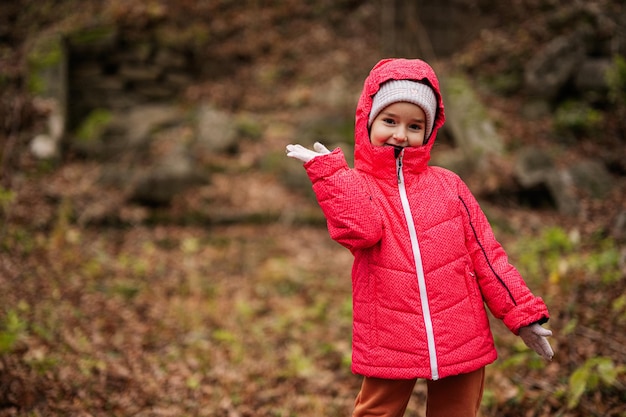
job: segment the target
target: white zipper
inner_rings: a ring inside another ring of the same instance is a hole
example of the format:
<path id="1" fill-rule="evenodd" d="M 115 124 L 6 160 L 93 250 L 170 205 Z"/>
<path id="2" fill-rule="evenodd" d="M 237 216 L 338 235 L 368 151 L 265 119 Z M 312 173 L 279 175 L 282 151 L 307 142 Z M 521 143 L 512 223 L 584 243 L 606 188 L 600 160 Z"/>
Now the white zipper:
<path id="1" fill-rule="evenodd" d="M 437 356 L 436 352 L 432 319 L 430 311 L 428 296 L 426 290 L 426 286 L 420 249 L 415 226 L 408 199 L 405 186 L 402 168 L 402 164 L 403 150 L 396 160 L 399 189 L 400 196 L 404 214 L 407 223 L 416 270 L 422 310 L 426 332 L 432 379 L 435 380 L 439 379 L 438 371 Z"/>

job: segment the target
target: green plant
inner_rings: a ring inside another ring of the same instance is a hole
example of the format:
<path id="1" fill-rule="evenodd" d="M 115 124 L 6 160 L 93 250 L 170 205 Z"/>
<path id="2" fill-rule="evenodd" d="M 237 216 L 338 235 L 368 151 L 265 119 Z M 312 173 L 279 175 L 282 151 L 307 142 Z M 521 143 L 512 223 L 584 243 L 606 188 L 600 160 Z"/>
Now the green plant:
<path id="1" fill-rule="evenodd" d="M 557 251 L 563 253 L 567 253 L 571 252 L 574 248 L 573 242 L 566 232 L 561 228 L 557 227 L 553 227 L 547 229 L 543 234 L 542 238 L 543 246 L 544 250 L 548 250 Z"/>
<path id="2" fill-rule="evenodd" d="M 77 138 L 83 142 L 89 142 L 98 140 L 101 135 L 108 125 L 113 117 L 112 113 L 110 111 L 103 109 L 93 109 L 83 121 L 77 131 Z"/>
<path id="3" fill-rule="evenodd" d="M 73 44 L 82 46 L 91 45 L 97 45 L 110 42 L 116 37 L 116 30 L 114 27 L 102 26 L 98 27 L 88 28 L 73 33 L 69 36 L 70 40 Z"/>
<path id="4" fill-rule="evenodd" d="M 6 189 L 0 186 L 0 206 L 4 209 L 13 201 L 15 197 L 15 193 L 12 191 L 8 189 Z"/>
<path id="5" fill-rule="evenodd" d="M 316 370 L 313 361 L 306 353 L 301 344 L 295 342 L 288 345 L 286 349 L 287 368 L 286 372 L 288 376 L 296 376 L 305 378 L 314 375 Z"/>
<path id="6" fill-rule="evenodd" d="M 519 253 L 519 262 L 517 266 L 522 270 L 523 275 L 531 277 L 546 277 L 550 276 L 552 281 L 558 281 L 559 271 L 570 264 L 568 261 L 569 257 L 577 248 L 574 240 L 568 234 L 565 230 L 559 227 L 553 227 L 545 230 L 538 236 L 532 236 L 526 239 L 520 239 L 514 249 L 514 251 Z"/>
<path id="7" fill-rule="evenodd" d="M 609 89 L 608 96 L 611 102 L 622 108 L 626 107 L 626 58 L 620 55 L 615 55 L 612 66 L 607 72 L 606 77 L 606 81 Z"/>
<path id="8" fill-rule="evenodd" d="M 211 334 L 212 339 L 222 346 L 226 346 L 231 356 L 231 360 L 235 363 L 239 363 L 243 360 L 245 353 L 245 347 L 241 339 L 234 332 L 224 328 L 219 328 L 212 331 Z"/>
<path id="9" fill-rule="evenodd" d="M 50 89 L 49 83 L 51 82 L 45 74 L 50 68 L 54 68 L 59 66 L 65 58 L 65 53 L 63 49 L 63 45 L 60 37 L 53 36 L 49 37 L 45 37 L 35 42 L 35 43 L 28 55 L 27 59 L 28 61 L 29 71 L 27 83 L 29 91 L 35 94 L 42 94 Z"/>
<path id="10" fill-rule="evenodd" d="M 603 116 L 601 112 L 592 108 L 590 105 L 582 101 L 577 101 L 569 100 L 560 105 L 556 110 L 554 122 L 555 128 L 558 132 L 565 133 L 582 134 L 589 133 L 600 126 L 603 120 Z"/>
<path id="11" fill-rule="evenodd" d="M 620 249 L 613 240 L 608 239 L 601 242 L 597 251 L 590 254 L 587 258 L 585 263 L 587 272 L 592 275 L 600 277 L 603 283 L 608 284 L 617 281 L 622 278 L 622 272 L 620 271 L 619 264 L 621 256 Z"/>
<path id="12" fill-rule="evenodd" d="M 263 134 L 263 127 L 255 120 L 250 117 L 246 116 L 239 116 L 237 120 L 236 126 L 238 134 L 242 137 L 248 138 L 254 140 L 260 139 Z"/>
<path id="13" fill-rule="evenodd" d="M 25 363 L 38 373 L 38 374 L 43 375 L 56 369 L 60 362 L 60 360 L 52 355 L 47 354 L 44 349 L 37 349 L 30 352 L 27 358 L 25 358 Z"/>
<path id="14" fill-rule="evenodd" d="M 12 351 L 15 345 L 25 332 L 27 324 L 20 316 L 16 310 L 12 309 L 7 311 L 6 316 L 0 320 L 0 354 L 8 353 Z"/>
<path id="15" fill-rule="evenodd" d="M 618 377 L 622 374 L 626 374 L 626 366 L 620 365 L 616 365 L 613 360 L 607 357 L 596 357 L 587 360 L 584 364 L 576 369 L 570 376 L 568 385 L 567 402 L 567 406 L 571 409 L 576 407 L 580 402 L 581 397 L 587 392 L 593 391 L 602 386 L 610 387 L 618 385 Z"/>

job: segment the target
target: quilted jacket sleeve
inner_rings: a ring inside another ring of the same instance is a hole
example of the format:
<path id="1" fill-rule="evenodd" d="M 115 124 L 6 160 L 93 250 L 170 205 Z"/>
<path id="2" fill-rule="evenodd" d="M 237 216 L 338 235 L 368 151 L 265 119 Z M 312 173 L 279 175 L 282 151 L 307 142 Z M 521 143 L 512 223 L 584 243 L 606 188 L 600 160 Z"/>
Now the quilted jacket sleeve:
<path id="1" fill-rule="evenodd" d="M 517 269 L 509 263 L 507 255 L 502 247 L 496 239 L 489 223 L 474 197 L 465 184 L 461 182 L 459 188 L 460 207 L 465 219 L 466 244 L 471 255 L 481 291 L 484 299 L 491 312 L 505 324 L 514 334 L 518 334 L 520 328 L 534 323 L 545 323 L 550 315 L 542 298 L 533 296 Z"/>
<path id="2" fill-rule="evenodd" d="M 358 249 L 369 247 L 377 243 L 382 238 L 382 221 L 364 180 L 357 171 L 348 167 L 343 152 L 338 147 L 330 154 L 314 158 L 308 162 L 304 166 L 311 181 L 319 204 L 327 220 L 327 225 L 331 238 L 352 251 Z"/>

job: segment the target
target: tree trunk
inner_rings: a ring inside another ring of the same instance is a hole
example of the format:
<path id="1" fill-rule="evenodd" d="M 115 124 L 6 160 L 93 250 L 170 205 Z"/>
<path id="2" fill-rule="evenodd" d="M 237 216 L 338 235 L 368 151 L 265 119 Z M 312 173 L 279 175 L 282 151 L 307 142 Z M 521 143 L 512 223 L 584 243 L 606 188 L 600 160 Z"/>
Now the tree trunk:
<path id="1" fill-rule="evenodd" d="M 382 4 L 382 10 L 381 14 L 382 24 L 382 51 L 384 56 L 393 57 L 420 58 L 430 62 L 435 61 L 436 57 L 430 38 L 422 22 L 420 13 L 421 9 L 419 4 L 413 0 L 381 0 Z"/>

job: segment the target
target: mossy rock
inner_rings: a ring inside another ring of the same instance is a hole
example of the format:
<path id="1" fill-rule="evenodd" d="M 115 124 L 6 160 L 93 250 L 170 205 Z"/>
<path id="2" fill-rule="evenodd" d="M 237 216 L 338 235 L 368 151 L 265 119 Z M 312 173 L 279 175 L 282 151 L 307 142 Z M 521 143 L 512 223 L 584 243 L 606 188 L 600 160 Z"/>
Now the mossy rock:
<path id="1" fill-rule="evenodd" d="M 28 66 L 28 76 L 27 83 L 29 91 L 34 94 L 57 97 L 63 93 L 66 62 L 66 51 L 61 36 L 47 36 L 35 40 L 29 50 L 27 58 Z"/>
<path id="2" fill-rule="evenodd" d="M 451 74 L 443 77 L 441 82 L 446 108 L 446 123 L 450 130 L 457 146 L 463 150 L 467 157 L 477 160 L 487 155 L 501 155 L 504 150 L 503 142 L 497 133 L 494 125 L 473 86 L 465 76 L 458 74 Z"/>
<path id="3" fill-rule="evenodd" d="M 118 31 L 114 26 L 96 26 L 98 27 L 85 28 L 71 33 L 67 35 L 67 41 L 70 46 L 77 49 L 86 48 L 93 50 L 93 48 L 100 49 L 106 49 L 113 46 L 117 39 Z"/>

